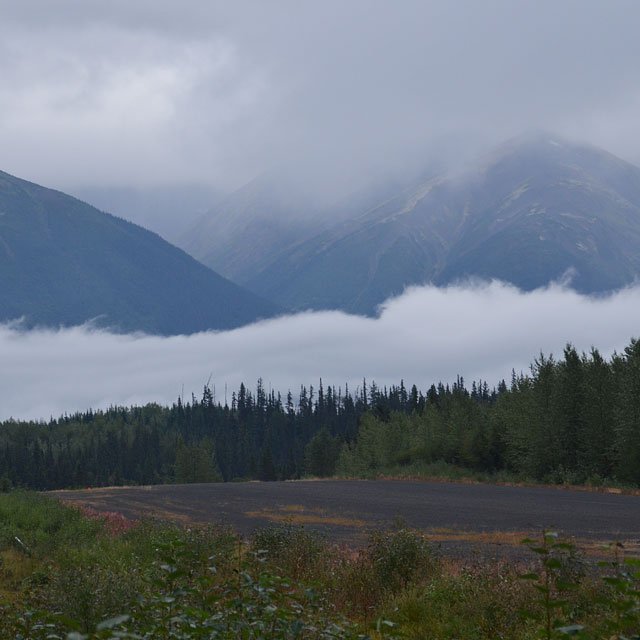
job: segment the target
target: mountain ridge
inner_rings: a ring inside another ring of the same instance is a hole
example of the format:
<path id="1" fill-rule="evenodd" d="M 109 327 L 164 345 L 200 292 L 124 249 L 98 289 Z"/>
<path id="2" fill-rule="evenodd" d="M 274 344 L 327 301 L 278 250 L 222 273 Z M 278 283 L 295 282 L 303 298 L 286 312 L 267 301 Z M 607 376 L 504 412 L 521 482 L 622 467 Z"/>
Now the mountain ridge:
<path id="1" fill-rule="evenodd" d="M 349 220 L 362 211 L 366 211 L 397 190 L 396 182 L 385 180 L 373 185 L 367 184 L 346 193 L 320 196 L 292 179 L 290 175 L 275 170 L 262 174 L 224 198 L 203 215 L 177 239 L 177 244 L 204 264 L 232 280 L 242 285 L 268 266 L 278 256 L 296 248 L 302 243 L 318 234 L 333 229 L 337 223 Z"/>
<path id="2" fill-rule="evenodd" d="M 374 314 L 377 307 L 386 297 L 399 294 L 408 285 L 432 283 L 440 286 L 468 278 L 502 279 L 526 290 L 545 285 L 570 269 L 575 269 L 574 287 L 581 292 L 594 293 L 615 289 L 632 282 L 640 272 L 640 168 L 595 147 L 567 142 L 557 136 L 541 133 L 514 138 L 469 166 L 423 181 L 344 224 L 321 233 L 277 259 L 245 283 L 252 290 L 259 291 L 292 308 L 336 308 L 357 313 Z M 341 273 L 349 275 L 345 282 L 337 282 Z"/>
<path id="3" fill-rule="evenodd" d="M 64 193 L 0 172 L 0 322 L 23 317 L 25 326 L 72 326 L 99 317 L 98 324 L 119 331 L 142 331 L 167 335 L 236 327 L 281 313 L 280 307 L 249 292 L 223 278 L 153 232 L 104 212 Z"/>

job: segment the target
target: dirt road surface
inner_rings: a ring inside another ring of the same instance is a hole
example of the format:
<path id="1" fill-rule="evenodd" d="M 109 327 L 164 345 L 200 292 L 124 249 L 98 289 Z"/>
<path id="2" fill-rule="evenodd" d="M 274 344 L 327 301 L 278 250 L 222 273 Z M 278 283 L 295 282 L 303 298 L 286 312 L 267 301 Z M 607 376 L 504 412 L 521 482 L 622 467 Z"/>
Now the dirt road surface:
<path id="1" fill-rule="evenodd" d="M 144 516 L 190 523 L 222 523 L 230 525 L 242 535 L 250 535 L 256 528 L 276 523 L 295 523 L 325 534 L 330 540 L 355 546 L 365 544 L 370 531 L 391 528 L 397 521 L 422 531 L 435 542 L 450 550 L 474 547 L 497 550 L 501 547 L 516 547 L 525 536 L 539 535 L 543 528 L 551 529 L 598 553 L 602 544 L 619 541 L 632 553 L 640 552 L 640 496 L 541 488 L 411 481 L 328 481 L 264 482 L 147 486 L 52 492 L 53 496 L 72 502 L 79 502 L 102 511 L 117 511 L 130 518 Z"/>

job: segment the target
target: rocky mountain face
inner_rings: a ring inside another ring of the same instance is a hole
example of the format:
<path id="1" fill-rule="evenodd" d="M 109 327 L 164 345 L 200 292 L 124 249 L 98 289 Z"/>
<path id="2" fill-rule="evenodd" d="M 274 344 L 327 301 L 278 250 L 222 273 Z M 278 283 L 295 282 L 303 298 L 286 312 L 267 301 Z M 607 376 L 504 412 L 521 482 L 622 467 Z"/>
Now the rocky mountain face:
<path id="1" fill-rule="evenodd" d="M 72 197 L 0 172 L 0 322 L 22 318 L 25 326 L 71 326 L 94 320 L 99 325 L 122 331 L 141 331 L 160 334 L 190 333 L 204 330 L 233 328 L 278 313 L 279 307 L 225 279 L 155 234 L 136 225 L 102 212 Z"/>
<path id="2" fill-rule="evenodd" d="M 248 287 L 291 308 L 333 308 L 371 315 L 388 296 L 399 294 L 408 285 L 430 283 L 441 285 L 473 277 L 502 279 L 528 291 L 570 273 L 572 286 L 582 292 L 602 292 L 630 284 L 640 273 L 640 169 L 598 148 L 574 144 L 544 133 L 513 139 L 471 166 L 424 181 L 341 224 L 322 231 L 271 257 L 271 261 L 244 281 Z"/>

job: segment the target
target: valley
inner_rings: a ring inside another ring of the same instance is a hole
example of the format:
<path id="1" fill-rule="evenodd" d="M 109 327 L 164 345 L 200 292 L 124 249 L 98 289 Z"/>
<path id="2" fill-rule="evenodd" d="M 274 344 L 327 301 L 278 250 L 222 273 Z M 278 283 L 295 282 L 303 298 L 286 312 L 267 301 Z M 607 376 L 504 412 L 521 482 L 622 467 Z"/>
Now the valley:
<path id="1" fill-rule="evenodd" d="M 640 37 L 640 2 L 478 0 L 274 2 L 20 0 L 0 6 L 0 640 L 564 640 L 640 640 Z"/>

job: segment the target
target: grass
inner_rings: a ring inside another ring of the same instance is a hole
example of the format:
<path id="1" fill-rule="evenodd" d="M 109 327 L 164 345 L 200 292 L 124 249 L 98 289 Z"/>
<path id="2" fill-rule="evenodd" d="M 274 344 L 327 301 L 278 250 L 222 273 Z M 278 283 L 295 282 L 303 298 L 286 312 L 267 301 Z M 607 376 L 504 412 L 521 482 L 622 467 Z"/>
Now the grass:
<path id="1" fill-rule="evenodd" d="M 125 523 L 115 514 L 101 515 L 71 507 L 35 494 L 19 492 L 1 495 L 0 638 L 65 638 L 72 640 L 103 638 L 324 638 L 328 639 L 387 638 L 480 640 L 576 637 L 617 639 L 639 637 L 639 565 L 634 559 L 624 560 L 622 548 L 614 546 L 610 561 L 597 568 L 574 546 L 546 531 L 523 547 L 529 558 L 521 567 L 498 561 L 441 558 L 427 537 L 398 523 L 392 530 L 375 532 L 359 552 L 329 544 L 324 538 L 292 522 L 259 529 L 250 540 L 242 540 L 226 527 L 187 527 L 148 521 Z M 23 546 L 11 541 L 19 533 Z"/>
<path id="2" fill-rule="evenodd" d="M 267 519 L 278 523 L 285 524 L 292 523 L 300 525 L 309 524 L 326 524 L 344 527 L 353 527 L 359 529 L 363 528 L 372 524 L 357 518 L 351 518 L 315 512 L 311 513 L 289 512 L 285 507 L 277 510 L 273 509 L 263 509 L 259 511 L 247 511 L 243 513 L 249 517 Z"/>
<path id="3" fill-rule="evenodd" d="M 100 529 L 100 523 L 84 517 L 82 513 L 75 509 L 60 507 L 52 501 L 32 492 L 24 491 L 18 491 L 2 495 L 0 502 L 0 552 L 13 548 L 21 548 L 27 555 L 34 553 L 44 556 L 55 547 L 62 546 L 72 548 L 77 545 L 82 546 L 86 540 L 93 539 Z"/>

